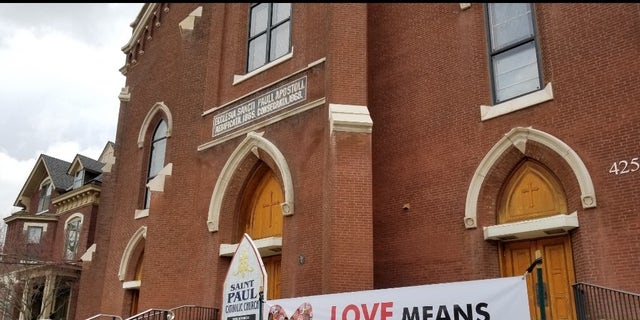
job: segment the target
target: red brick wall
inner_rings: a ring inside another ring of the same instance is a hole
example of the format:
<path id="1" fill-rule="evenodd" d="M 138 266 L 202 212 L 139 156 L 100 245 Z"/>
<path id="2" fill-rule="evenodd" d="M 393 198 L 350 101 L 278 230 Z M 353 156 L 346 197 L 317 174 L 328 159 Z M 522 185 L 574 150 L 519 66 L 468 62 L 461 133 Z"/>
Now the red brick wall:
<path id="1" fill-rule="evenodd" d="M 634 175 L 618 176 L 607 173 L 612 162 L 638 156 L 632 137 L 638 130 L 638 111 L 632 104 L 639 89 L 631 84 L 638 80 L 639 62 L 634 58 L 639 48 L 637 33 L 636 4 L 595 5 L 591 4 L 536 4 L 536 8 L 544 81 L 553 83 L 554 100 L 483 122 L 480 118 L 479 105 L 491 105 L 483 6 L 475 3 L 465 12 L 456 4 L 424 5 L 407 4 L 395 6 L 370 5 L 369 36 L 370 60 L 370 106 L 374 125 L 373 142 L 376 269 L 376 286 L 380 287 L 439 282 L 499 276 L 496 244 L 482 240 L 482 227 L 495 224 L 495 204 L 503 179 L 523 155 L 517 153 L 499 161 L 485 182 L 478 205 L 479 228 L 465 231 L 462 222 L 470 180 L 483 157 L 513 126 L 532 127 L 550 134 L 563 141 L 578 154 L 587 167 L 595 186 L 598 205 L 595 209 L 582 209 L 576 178 L 560 157 L 547 148 L 528 144 L 526 156 L 539 159 L 562 179 L 569 203 L 569 212 L 578 211 L 581 226 L 571 234 L 577 280 L 634 291 L 640 290 L 640 283 L 628 266 L 637 258 L 629 256 L 638 240 L 638 217 L 633 213 L 637 205 L 633 192 Z M 401 210 L 403 203 L 411 203 L 408 213 Z M 605 272 L 611 268 L 617 272 Z"/>
<path id="2" fill-rule="evenodd" d="M 233 86 L 233 76 L 245 72 L 248 3 L 205 5 L 192 33 L 182 37 L 177 26 L 198 4 L 172 4 L 135 66 L 128 68 L 127 80 L 132 100 L 121 103 L 112 176 L 104 182 L 96 240 L 98 247 L 95 259 L 84 268 L 78 315 L 106 313 L 126 315 L 122 282 L 116 277 L 125 246 L 139 227 L 146 226 L 145 255 L 139 310 L 174 307 L 187 304 L 220 307 L 220 291 L 230 259 L 218 257 L 219 244 L 237 241 L 238 198 L 257 159 L 250 155 L 231 178 L 222 205 L 219 231 L 209 233 L 206 223 L 214 186 L 230 156 L 246 135 L 197 151 L 211 139 L 214 109 L 252 93 L 252 98 L 282 83 L 304 75 L 308 77 L 307 102 L 325 98 L 325 102 L 315 108 L 256 129 L 283 154 L 290 171 L 294 189 L 295 213 L 284 218 L 281 289 L 283 297 L 498 277 L 498 244 L 483 239 L 482 227 L 495 224 L 495 207 L 503 181 L 524 156 L 539 160 L 560 178 L 566 193 L 570 213 L 577 210 L 581 226 L 571 233 L 577 280 L 638 292 L 640 284 L 631 267 L 637 262 L 638 222 L 634 189 L 637 173 L 617 176 L 607 173 L 612 161 L 639 157 L 635 141 L 640 115 L 634 103 L 638 94 L 638 27 L 637 4 L 536 4 L 544 82 L 553 82 L 554 100 L 485 121 L 480 120 L 480 105 L 491 105 L 483 5 L 475 4 L 463 12 L 457 3 L 435 4 L 293 4 L 293 58 Z M 513 127 L 531 127 L 557 137 L 571 147 L 585 163 L 594 182 L 598 204 L 596 209 L 582 209 L 576 177 L 561 157 L 545 146 L 529 142 L 525 154 L 509 149 L 488 173 L 478 200 L 478 229 L 464 228 L 465 201 L 472 176 L 487 153 Z M 141 208 L 149 147 L 137 148 L 137 137 L 146 115 L 157 101 L 170 107 L 174 129 L 167 141 L 166 163 L 173 163 L 173 173 L 165 179 L 164 192 L 154 192 L 149 217 L 135 220 L 134 211 Z M 373 134 L 328 133 L 328 103 L 368 106 L 373 120 Z M 261 159 L 277 173 L 275 162 L 262 152 Z M 105 283 L 93 292 L 87 283 Z M 327 60 L 309 69 L 308 65 L 323 58 Z M 298 264 L 298 256 L 305 256 L 305 264 Z"/>
<path id="3" fill-rule="evenodd" d="M 77 295 L 75 319 L 85 319 L 101 312 L 102 293 L 104 289 L 104 282 L 106 270 L 105 262 L 108 258 L 111 221 L 111 211 L 116 202 L 113 196 L 114 190 L 110 188 L 102 188 L 100 196 L 100 203 L 99 208 L 93 207 L 89 216 L 85 215 L 83 223 L 83 231 L 87 231 L 86 243 L 81 233 L 81 244 L 85 244 L 87 248 L 96 243 L 96 252 L 91 256 L 91 260 L 82 263 L 82 270 L 81 279 L 76 289 Z M 105 172 L 103 175 L 103 185 L 114 182 L 113 177 L 110 173 Z M 86 253 L 85 249 L 81 254 Z"/>

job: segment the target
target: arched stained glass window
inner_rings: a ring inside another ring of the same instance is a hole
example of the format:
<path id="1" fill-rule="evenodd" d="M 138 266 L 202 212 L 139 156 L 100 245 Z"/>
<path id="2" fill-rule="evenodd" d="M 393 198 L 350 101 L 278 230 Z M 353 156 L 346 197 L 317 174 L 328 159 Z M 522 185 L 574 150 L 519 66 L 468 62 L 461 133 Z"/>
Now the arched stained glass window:
<path id="1" fill-rule="evenodd" d="M 77 252 L 79 240 L 80 229 L 82 221 L 80 217 L 72 218 L 66 225 L 65 230 L 65 246 L 64 250 L 65 254 L 65 260 L 73 260 Z"/>
<path id="2" fill-rule="evenodd" d="M 165 120 L 161 120 L 154 131 L 153 138 L 151 143 L 148 172 L 146 183 L 152 180 L 164 166 L 165 159 L 167 124 Z M 144 206 L 146 210 L 150 205 L 151 195 L 150 189 L 147 186 L 146 191 Z"/>

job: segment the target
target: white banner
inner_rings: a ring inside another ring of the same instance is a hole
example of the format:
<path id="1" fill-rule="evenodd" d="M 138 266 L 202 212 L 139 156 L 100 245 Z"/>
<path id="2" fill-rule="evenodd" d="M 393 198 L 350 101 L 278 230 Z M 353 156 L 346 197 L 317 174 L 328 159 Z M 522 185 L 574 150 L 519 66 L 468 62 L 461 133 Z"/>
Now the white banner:
<path id="1" fill-rule="evenodd" d="M 525 320 L 530 319 L 526 280 L 520 277 L 512 277 L 428 285 L 352 292 L 283 299 L 267 301 L 264 306 L 263 319 L 268 320 L 428 320 Z"/>

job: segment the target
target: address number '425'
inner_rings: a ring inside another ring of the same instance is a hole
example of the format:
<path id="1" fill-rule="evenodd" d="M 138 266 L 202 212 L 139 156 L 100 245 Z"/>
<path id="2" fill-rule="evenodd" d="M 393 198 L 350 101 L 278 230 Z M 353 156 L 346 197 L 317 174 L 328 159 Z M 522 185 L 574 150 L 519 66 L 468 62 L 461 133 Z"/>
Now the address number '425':
<path id="1" fill-rule="evenodd" d="M 634 172 L 640 169 L 640 163 L 638 162 L 638 158 L 634 158 L 629 161 L 624 160 L 620 160 L 616 162 L 614 162 L 610 168 L 609 173 L 613 174 L 618 175 Z"/>

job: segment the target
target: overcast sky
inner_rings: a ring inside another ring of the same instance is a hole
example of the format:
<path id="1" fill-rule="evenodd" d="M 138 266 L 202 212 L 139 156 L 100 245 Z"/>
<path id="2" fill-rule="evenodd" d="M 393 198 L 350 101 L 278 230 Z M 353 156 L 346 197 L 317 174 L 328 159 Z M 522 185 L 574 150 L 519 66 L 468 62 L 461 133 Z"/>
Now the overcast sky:
<path id="1" fill-rule="evenodd" d="M 132 31 L 131 25 L 142 7 L 143 3 L 98 3 L 70 4 L 0 3 L 0 216 L 5 217 L 18 210 L 13 204 L 41 153 L 71 162 L 77 153 L 97 159 L 108 141 L 114 141 L 120 102 L 118 96 L 126 78 L 118 71 L 125 64 L 125 56 L 121 49 L 129 41 Z"/>

